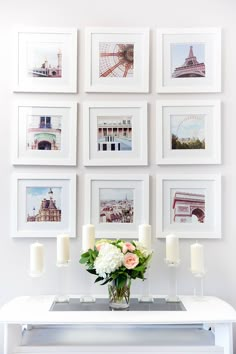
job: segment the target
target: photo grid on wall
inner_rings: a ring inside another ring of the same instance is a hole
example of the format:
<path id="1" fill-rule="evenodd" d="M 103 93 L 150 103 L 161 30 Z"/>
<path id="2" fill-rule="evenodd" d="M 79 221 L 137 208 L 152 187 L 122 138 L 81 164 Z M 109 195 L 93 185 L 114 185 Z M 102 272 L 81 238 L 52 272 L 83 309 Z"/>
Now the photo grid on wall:
<path id="1" fill-rule="evenodd" d="M 149 166 L 148 148 L 150 144 L 150 130 L 154 125 L 149 116 L 148 102 L 139 99 L 138 94 L 133 101 L 115 101 L 118 96 L 114 93 L 149 93 L 149 71 L 149 28 L 101 28 L 85 28 L 85 92 L 102 93 L 107 94 L 107 101 L 100 102 L 98 94 L 96 101 L 83 101 L 83 142 L 78 141 L 77 130 L 77 102 L 70 99 L 66 102 L 61 102 L 59 94 L 56 101 L 52 102 L 49 94 L 45 102 L 18 102 L 15 106 L 14 144 L 12 161 L 14 165 L 40 165 L 77 166 L 77 143 L 79 149 L 83 148 L 83 164 L 88 167 L 99 166 L 102 173 L 102 166 Z M 183 93 L 181 100 L 176 98 L 170 101 L 167 96 L 158 97 L 156 115 L 156 131 L 157 177 L 164 165 L 204 165 L 221 163 L 220 101 L 188 99 L 188 93 L 221 92 L 221 30 L 217 28 L 166 28 L 156 30 L 157 52 L 156 71 L 157 94 Z M 47 28 L 30 28 L 17 30 L 16 39 L 15 92 L 54 93 L 77 93 L 77 29 Z M 100 187 L 97 208 L 93 213 L 99 216 L 97 221 L 101 231 L 109 224 L 118 224 L 128 231 L 131 224 L 149 223 L 149 216 L 141 214 L 137 207 L 137 190 L 128 184 L 121 187 Z M 171 203 L 178 206 L 171 209 L 169 224 L 189 227 L 194 224 L 204 224 L 209 217 L 207 207 L 207 190 L 196 185 L 188 189 L 171 189 Z M 55 219 L 43 220 L 49 224 L 57 223 L 62 216 L 59 212 L 61 206 L 62 186 L 44 185 L 39 184 L 25 190 L 25 207 L 27 211 L 26 223 L 39 224 L 41 207 L 47 213 L 48 205 L 55 205 Z M 188 211 L 176 201 L 182 199 L 196 199 L 200 208 Z M 23 195 L 16 195 L 19 201 Z M 142 219 L 137 220 L 138 214 Z"/>

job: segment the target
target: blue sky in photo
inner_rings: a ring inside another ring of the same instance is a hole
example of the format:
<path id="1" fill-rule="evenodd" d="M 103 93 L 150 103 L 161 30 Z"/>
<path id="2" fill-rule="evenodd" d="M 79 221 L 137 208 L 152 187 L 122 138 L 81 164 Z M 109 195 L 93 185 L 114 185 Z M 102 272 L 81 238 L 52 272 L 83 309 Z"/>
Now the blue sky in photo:
<path id="1" fill-rule="evenodd" d="M 176 135 L 179 139 L 182 138 L 199 138 L 200 140 L 205 139 L 205 115 L 194 115 L 188 114 L 190 115 L 172 115 L 170 116 L 170 120 L 171 134 L 172 134 Z"/>
<path id="2" fill-rule="evenodd" d="M 50 189 L 51 188 L 53 192 L 53 200 L 56 200 L 56 204 L 57 208 L 61 209 L 61 196 L 62 188 L 60 187 L 27 187 L 26 190 L 26 194 L 27 206 L 26 210 L 27 214 L 32 215 L 33 209 L 34 207 L 35 209 L 35 213 L 37 213 L 40 207 L 42 199 L 47 198 L 45 199 L 49 199 L 49 197 L 48 193 Z"/>
<path id="3" fill-rule="evenodd" d="M 176 67 L 179 67 L 183 65 L 185 61 L 189 54 L 190 47 L 192 44 L 193 48 L 193 53 L 199 63 L 205 63 L 205 44 L 203 43 L 193 43 L 189 42 L 191 43 L 179 43 L 171 44 L 171 73 L 173 73 Z"/>

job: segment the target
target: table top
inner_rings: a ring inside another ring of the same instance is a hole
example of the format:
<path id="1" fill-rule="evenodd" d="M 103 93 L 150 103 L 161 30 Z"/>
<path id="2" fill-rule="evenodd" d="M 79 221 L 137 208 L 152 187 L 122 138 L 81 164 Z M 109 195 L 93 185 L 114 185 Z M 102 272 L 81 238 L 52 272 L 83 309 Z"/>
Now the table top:
<path id="1" fill-rule="evenodd" d="M 154 324 L 174 324 L 229 323 L 236 322 L 236 313 L 232 306 L 220 299 L 215 297 L 205 297 L 199 298 L 192 296 L 179 296 L 186 311 L 120 311 L 50 311 L 55 299 L 55 295 L 46 295 L 44 296 L 26 296 L 18 297 L 5 304 L 0 310 L 0 323 L 31 324 L 112 324 L 133 324 L 137 325 Z M 70 296 L 70 298 L 77 298 L 80 296 Z M 158 299 L 158 296 L 153 297 Z"/>

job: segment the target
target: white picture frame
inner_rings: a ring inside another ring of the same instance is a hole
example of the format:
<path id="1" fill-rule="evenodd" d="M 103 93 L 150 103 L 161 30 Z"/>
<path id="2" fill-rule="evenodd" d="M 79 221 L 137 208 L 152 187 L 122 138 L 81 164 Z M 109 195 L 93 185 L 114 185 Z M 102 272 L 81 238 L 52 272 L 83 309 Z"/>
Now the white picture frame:
<path id="1" fill-rule="evenodd" d="M 156 148 L 157 158 L 157 164 L 161 165 L 184 164 L 221 164 L 221 104 L 220 100 L 158 100 L 156 103 L 156 138 L 157 144 Z"/>
<path id="2" fill-rule="evenodd" d="M 163 238 L 167 235 L 173 233 L 182 238 L 200 239 L 205 238 L 214 239 L 221 238 L 221 175 L 217 174 L 209 174 L 203 175 L 199 174 L 191 175 L 187 174 L 181 175 L 179 174 L 173 175 L 161 175 L 157 176 L 157 192 L 156 196 L 157 204 L 156 210 L 157 224 L 157 237 Z"/>
<path id="3" fill-rule="evenodd" d="M 86 197 L 85 202 L 85 224 L 94 224 L 96 232 L 96 237 L 101 238 L 124 238 L 133 239 L 138 237 L 138 224 L 149 223 L 149 176 L 146 174 L 131 174 L 127 175 L 121 174 L 90 174 L 85 176 L 85 193 Z"/>
<path id="4" fill-rule="evenodd" d="M 149 28 L 126 28 L 92 27 L 86 29 L 86 64 L 86 77 L 85 92 L 149 92 Z"/>
<path id="5" fill-rule="evenodd" d="M 13 144 L 12 163 L 15 165 L 61 165 L 76 166 L 77 129 L 77 103 L 68 101 L 67 102 L 37 101 L 29 101 L 25 102 L 15 102 L 12 122 Z"/>
<path id="6" fill-rule="evenodd" d="M 66 233 L 72 238 L 76 238 L 76 174 L 72 173 L 16 173 L 12 175 L 11 202 L 11 237 L 20 238 L 44 238 L 55 237 L 59 234 Z"/>
<path id="7" fill-rule="evenodd" d="M 106 166 L 147 165 L 148 161 L 147 156 L 147 102 L 142 101 L 134 102 L 122 102 L 118 101 L 96 102 L 84 102 L 83 109 L 83 122 L 85 143 L 84 144 L 84 166 Z"/>
<path id="8" fill-rule="evenodd" d="M 175 93 L 212 92 L 221 92 L 221 28 L 163 28 L 156 31 L 157 55 L 157 93 Z"/>
<path id="9" fill-rule="evenodd" d="M 29 28 L 19 28 L 15 29 L 15 52 L 14 56 L 15 60 L 14 71 L 14 92 L 38 92 L 73 93 L 77 93 L 77 29 L 73 28 L 43 28 L 37 27 Z"/>

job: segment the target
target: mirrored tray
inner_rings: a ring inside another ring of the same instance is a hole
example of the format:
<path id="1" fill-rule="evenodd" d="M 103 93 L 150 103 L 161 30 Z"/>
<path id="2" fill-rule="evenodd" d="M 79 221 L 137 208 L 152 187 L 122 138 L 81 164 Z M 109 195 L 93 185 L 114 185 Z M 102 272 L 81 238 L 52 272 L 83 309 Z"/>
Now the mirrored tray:
<path id="1" fill-rule="evenodd" d="M 81 302 L 79 298 L 70 298 L 68 302 L 54 302 L 51 307 L 49 311 L 113 311 L 109 307 L 108 299 L 103 298 L 99 298 L 94 302 Z M 139 302 L 137 298 L 132 298 L 130 301 L 130 307 L 124 311 L 187 311 L 182 303 L 183 302 L 174 303 L 168 302 L 163 298 L 155 298 L 153 302 Z"/>

